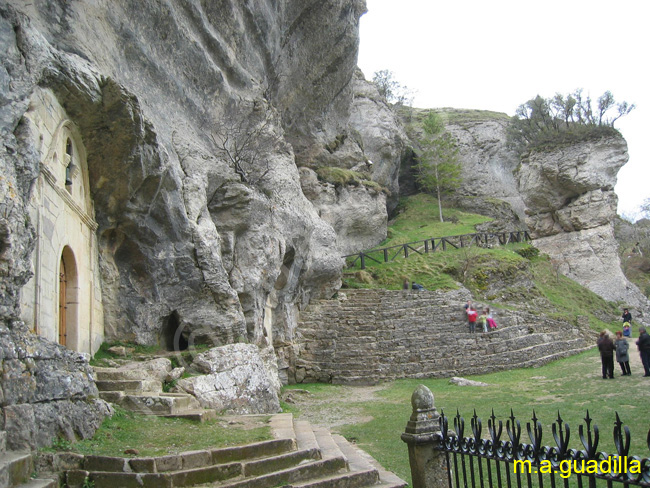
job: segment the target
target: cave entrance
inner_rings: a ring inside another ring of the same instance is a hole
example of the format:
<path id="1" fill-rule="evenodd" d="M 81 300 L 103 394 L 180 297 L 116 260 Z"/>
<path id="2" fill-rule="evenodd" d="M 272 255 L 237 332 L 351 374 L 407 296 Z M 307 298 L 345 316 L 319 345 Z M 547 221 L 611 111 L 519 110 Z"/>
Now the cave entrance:
<path id="1" fill-rule="evenodd" d="M 177 311 L 175 310 L 163 320 L 163 326 L 161 336 L 161 345 L 168 351 L 183 351 L 188 349 L 188 342 L 182 333 L 182 327 L 180 327 L 180 317 Z"/>
<path id="2" fill-rule="evenodd" d="M 285 254 L 283 259 L 283 263 L 281 268 L 280 273 L 273 287 L 277 290 L 281 290 L 288 284 L 291 271 L 295 258 L 295 249 L 289 248 Z"/>

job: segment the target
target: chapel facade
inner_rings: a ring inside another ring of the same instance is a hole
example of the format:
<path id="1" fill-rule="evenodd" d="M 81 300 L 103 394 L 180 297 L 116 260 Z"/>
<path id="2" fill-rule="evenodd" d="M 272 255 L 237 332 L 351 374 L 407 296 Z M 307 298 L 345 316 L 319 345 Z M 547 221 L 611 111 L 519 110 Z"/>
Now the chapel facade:
<path id="1" fill-rule="evenodd" d="M 33 96 L 24 118 L 39 153 L 40 163 L 39 173 L 33 189 L 29 206 L 29 217 L 36 232 L 36 241 L 32 259 L 33 276 L 21 291 L 21 315 L 26 324 L 37 334 L 79 352 L 94 354 L 104 340 L 104 327 L 96 231 L 98 226 L 94 218 L 93 202 L 90 196 L 86 151 L 78 130 L 52 92 L 47 89 L 39 89 Z"/>

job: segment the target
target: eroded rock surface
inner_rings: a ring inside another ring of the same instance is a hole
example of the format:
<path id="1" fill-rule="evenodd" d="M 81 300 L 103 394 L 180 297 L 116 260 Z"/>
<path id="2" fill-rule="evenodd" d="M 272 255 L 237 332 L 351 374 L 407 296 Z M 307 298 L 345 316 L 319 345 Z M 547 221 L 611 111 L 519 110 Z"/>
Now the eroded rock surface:
<path id="1" fill-rule="evenodd" d="M 618 255 L 618 246 L 614 234 L 617 199 L 614 188 L 618 171 L 628 161 L 627 144 L 621 136 L 613 135 L 553 149 L 534 151 L 524 158 L 517 174 L 520 192 L 526 204 L 526 220 L 537 247 L 552 257 L 561 272 L 605 298 L 614 301 L 621 300 L 628 306 L 635 307 L 642 315 L 650 310 L 648 301 L 638 289 L 626 279 L 622 272 Z"/>
<path id="2" fill-rule="evenodd" d="M 192 364 L 192 369 L 204 374 L 179 380 L 176 387 L 180 391 L 195 395 L 202 407 L 215 409 L 222 413 L 243 414 L 275 413 L 280 411 L 278 395 L 280 384 L 273 378 L 277 378 L 277 366 L 275 371 L 269 370 L 257 346 L 250 344 L 232 344 L 208 350 L 210 351 L 197 355 Z"/>
<path id="3" fill-rule="evenodd" d="M 0 363 L 1 367 L 0 384 L 0 429 L 7 431 L 7 448 L 14 450 L 33 449 L 50 445 L 57 437 L 71 441 L 92 437 L 106 415 L 112 415 L 112 408 L 98 397 L 98 392 L 92 377 L 92 371 L 85 357 L 32 334 L 21 324 L 17 322 L 10 328 L 0 324 Z"/>

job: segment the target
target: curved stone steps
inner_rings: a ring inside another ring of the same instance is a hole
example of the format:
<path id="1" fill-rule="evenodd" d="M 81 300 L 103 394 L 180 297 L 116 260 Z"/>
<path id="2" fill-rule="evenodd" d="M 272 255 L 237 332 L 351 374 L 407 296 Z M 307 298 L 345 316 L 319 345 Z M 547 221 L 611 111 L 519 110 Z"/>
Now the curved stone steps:
<path id="1" fill-rule="evenodd" d="M 363 455 L 340 436 L 332 436 L 327 429 L 321 428 L 314 429 L 307 421 L 294 421 L 292 414 L 279 414 L 271 417 L 269 422 L 275 439 L 243 446 L 191 452 L 158 457 L 140 458 L 117 458 L 101 456 L 79 456 L 77 468 L 66 471 L 66 484 L 71 488 L 80 488 L 86 479 L 92 481 L 96 488 L 136 487 L 169 488 L 184 486 L 193 486 L 231 488 L 272 488 L 278 486 L 288 486 L 322 488 L 358 488 L 384 485 L 388 488 L 401 488 L 407 485 L 394 475 L 384 470 L 367 453 Z"/>
<path id="2" fill-rule="evenodd" d="M 185 418 L 201 422 L 216 418 L 216 411 L 209 409 L 203 409 L 195 397 L 186 393 L 172 393 L 163 391 L 163 382 L 152 378 L 146 373 L 133 369 L 124 371 L 119 368 L 95 367 L 96 382 L 100 398 L 108 402 L 118 405 L 127 410 L 147 415 Z"/>
<path id="3" fill-rule="evenodd" d="M 321 300 L 301 311 L 296 337 L 297 351 L 288 363 L 294 368 L 296 381 L 320 381 L 338 383 L 371 384 L 386 379 L 438 377 L 465 374 L 477 374 L 544 363 L 591 347 L 589 333 L 573 324 L 564 323 L 543 315 L 499 309 L 493 311 L 500 328 L 493 331 L 470 333 L 463 312 L 463 303 L 468 297 L 459 292 L 410 292 L 383 290 L 354 290 L 349 292 L 345 300 Z"/>

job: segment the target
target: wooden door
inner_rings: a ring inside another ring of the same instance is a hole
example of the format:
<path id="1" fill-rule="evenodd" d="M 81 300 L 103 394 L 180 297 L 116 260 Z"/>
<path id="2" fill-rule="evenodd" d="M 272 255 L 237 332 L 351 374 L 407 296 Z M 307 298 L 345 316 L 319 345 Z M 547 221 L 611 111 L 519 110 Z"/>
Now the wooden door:
<path id="1" fill-rule="evenodd" d="M 67 293 L 66 286 L 66 276 L 65 263 L 62 256 L 60 264 L 60 274 L 59 279 L 60 283 L 59 296 L 59 343 L 65 346 L 66 344 L 66 337 L 67 333 L 66 328 L 66 297 Z"/>

